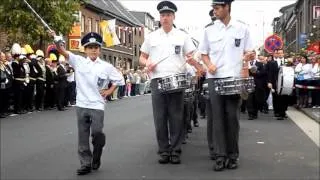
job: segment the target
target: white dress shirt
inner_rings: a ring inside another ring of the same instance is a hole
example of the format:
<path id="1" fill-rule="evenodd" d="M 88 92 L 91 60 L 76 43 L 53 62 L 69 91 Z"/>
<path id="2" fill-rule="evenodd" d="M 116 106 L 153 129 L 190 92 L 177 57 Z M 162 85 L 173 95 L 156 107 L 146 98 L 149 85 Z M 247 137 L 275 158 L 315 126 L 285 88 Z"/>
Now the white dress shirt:
<path id="1" fill-rule="evenodd" d="M 251 51 L 254 49 L 251 38 L 249 30 L 247 25 L 242 22 L 235 20 L 231 19 L 229 23 L 226 27 L 220 20 L 216 20 L 214 24 L 206 28 L 204 34 L 203 38 L 200 43 L 199 48 L 200 53 L 203 54 L 208 55 L 212 64 L 214 64 L 217 68 L 216 74 L 207 73 L 207 78 L 216 78 L 237 77 L 241 77 L 241 71 L 243 64 L 242 58 L 245 51 Z"/>
<path id="2" fill-rule="evenodd" d="M 76 88 L 77 92 L 76 99 L 76 106 L 84 108 L 96 109 L 100 110 L 104 110 L 105 101 L 101 94 L 100 96 L 98 83 L 100 79 L 107 80 L 105 81 L 110 81 L 115 84 L 119 86 L 124 84 L 123 79 L 121 75 L 115 67 L 108 63 L 98 58 L 94 61 L 90 60 L 89 58 L 85 58 L 81 56 L 73 54 L 74 53 L 69 52 L 69 62 L 71 66 L 75 69 L 75 76 L 77 85 Z"/>
<path id="3" fill-rule="evenodd" d="M 169 32 L 167 33 L 161 28 L 153 32 L 148 35 L 145 40 L 141 47 L 141 51 L 149 55 L 149 59 L 154 63 L 156 63 L 162 60 L 164 60 L 157 65 L 152 73 L 149 74 L 151 79 L 164 77 L 170 75 L 186 72 L 185 66 L 186 62 L 185 55 L 192 52 L 196 49 L 189 35 L 182 31 L 174 28 Z"/>

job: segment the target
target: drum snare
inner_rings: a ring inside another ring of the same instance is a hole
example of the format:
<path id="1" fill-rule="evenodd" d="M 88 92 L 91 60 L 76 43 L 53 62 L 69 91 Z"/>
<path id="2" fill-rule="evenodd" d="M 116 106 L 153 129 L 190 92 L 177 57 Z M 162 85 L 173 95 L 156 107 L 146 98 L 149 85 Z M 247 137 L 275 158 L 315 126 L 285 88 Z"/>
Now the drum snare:
<path id="1" fill-rule="evenodd" d="M 166 76 L 157 80 L 158 84 L 158 90 L 163 93 L 170 93 L 175 92 L 182 91 L 190 86 L 190 82 L 187 77 L 187 74 L 183 73 L 179 73 L 181 74 L 169 75 L 171 76 Z"/>

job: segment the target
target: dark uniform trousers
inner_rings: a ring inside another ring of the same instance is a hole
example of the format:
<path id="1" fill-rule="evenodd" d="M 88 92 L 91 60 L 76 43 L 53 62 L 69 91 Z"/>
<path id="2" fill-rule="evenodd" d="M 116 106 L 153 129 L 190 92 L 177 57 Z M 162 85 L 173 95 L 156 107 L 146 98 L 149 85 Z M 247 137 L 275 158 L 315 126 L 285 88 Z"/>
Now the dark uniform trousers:
<path id="1" fill-rule="evenodd" d="M 200 115 L 200 116 L 204 118 L 206 114 L 206 99 L 203 97 L 205 96 L 199 95 L 198 107 L 199 107 Z M 205 76 L 202 76 L 199 80 L 198 85 L 199 83 L 199 94 L 202 92 L 203 92 L 203 85 L 206 79 L 205 80 Z"/>
<path id="2" fill-rule="evenodd" d="M 57 76 L 58 84 L 56 84 L 56 90 L 57 106 L 58 110 L 63 110 L 65 105 L 64 102 L 66 97 L 65 94 L 66 89 L 67 85 L 67 78 L 66 71 L 62 66 L 58 66 L 57 71 Z"/>
<path id="3" fill-rule="evenodd" d="M 247 100 L 247 108 L 249 116 L 257 116 L 258 114 L 258 110 L 260 110 L 262 111 L 265 105 L 265 89 L 263 88 L 256 87 L 254 92 L 250 93 Z"/>
<path id="4" fill-rule="evenodd" d="M 104 111 L 102 110 L 91 109 L 78 107 L 76 109 L 78 125 L 78 153 L 80 161 L 82 167 L 91 167 L 91 164 L 94 159 L 100 159 L 106 140 L 105 139 L 105 134 L 103 133 L 104 119 Z M 91 151 L 89 142 L 90 132 L 90 127 L 91 129 L 92 142 L 93 148 L 93 152 Z"/>
<path id="5" fill-rule="evenodd" d="M 193 125 L 194 124 L 198 123 L 198 115 L 197 110 L 199 98 L 199 92 L 197 89 L 194 93 L 194 98 L 192 99 L 191 106 L 191 120 L 193 121 Z M 190 123 L 191 125 L 191 122 Z"/>
<path id="6" fill-rule="evenodd" d="M 238 139 L 239 141 L 239 131 L 240 127 L 239 123 L 240 109 L 240 95 L 234 95 L 222 96 L 217 94 L 214 89 L 214 79 L 208 79 L 208 83 L 209 93 L 211 105 L 211 113 L 215 116 L 212 116 L 212 140 L 214 149 L 213 150 L 214 154 L 218 157 L 226 157 L 234 159 L 238 158 L 239 154 Z"/>
<path id="7" fill-rule="evenodd" d="M 36 82 L 36 81 L 33 77 L 29 82 L 27 86 L 26 87 L 26 95 L 24 97 L 26 98 L 26 102 L 25 107 L 27 111 L 33 111 L 34 93 Z"/>
<path id="8" fill-rule="evenodd" d="M 26 75 L 25 70 L 22 64 L 22 62 L 18 62 L 14 61 L 12 64 L 13 74 L 14 78 L 15 78 L 13 82 L 14 100 L 14 113 L 18 113 L 17 114 L 25 112 L 24 110 L 25 100 L 24 96 L 23 96 L 26 92 L 26 85 L 25 79 Z"/>
<path id="9" fill-rule="evenodd" d="M 183 134 L 184 132 L 184 138 L 186 139 L 188 137 L 187 132 L 188 134 L 188 129 L 192 128 L 191 127 L 191 105 L 189 100 L 184 100 L 183 107 L 184 105 L 183 109 L 183 113 L 184 127 Z"/>
<path id="10" fill-rule="evenodd" d="M 184 138 L 184 133 L 183 110 L 184 106 L 183 100 L 184 92 L 164 93 L 159 93 L 157 79 L 152 79 L 150 85 L 152 94 L 152 98 L 153 114 L 156 133 L 157 140 L 159 149 L 158 150 L 158 154 L 166 154 L 171 153 L 178 156 L 181 152 L 181 145 Z"/>
<path id="11" fill-rule="evenodd" d="M 55 83 L 54 78 L 55 80 L 55 75 L 47 65 L 46 66 L 46 75 L 45 88 L 44 107 L 45 109 L 50 108 L 54 108 L 55 103 L 54 99 L 56 98 L 55 95 Z"/>
<path id="12" fill-rule="evenodd" d="M 36 85 L 36 92 L 35 101 L 36 109 L 39 110 L 43 108 L 44 95 L 45 89 L 45 81 L 38 79 L 37 78 Z"/>
<path id="13" fill-rule="evenodd" d="M 288 104 L 288 99 L 289 99 L 288 95 L 280 95 L 276 92 L 274 93 L 272 93 L 273 98 L 273 102 L 274 114 L 278 114 L 281 117 L 285 117 L 286 113 L 284 112 L 287 110 Z"/>
<path id="14" fill-rule="evenodd" d="M 212 157 L 215 156 L 214 150 L 213 135 L 214 137 L 213 130 L 213 117 L 212 108 L 210 100 L 210 98 L 205 98 L 205 103 L 206 103 L 205 107 L 206 107 L 205 113 L 206 111 L 207 121 L 207 138 L 209 151 L 209 155 Z"/>

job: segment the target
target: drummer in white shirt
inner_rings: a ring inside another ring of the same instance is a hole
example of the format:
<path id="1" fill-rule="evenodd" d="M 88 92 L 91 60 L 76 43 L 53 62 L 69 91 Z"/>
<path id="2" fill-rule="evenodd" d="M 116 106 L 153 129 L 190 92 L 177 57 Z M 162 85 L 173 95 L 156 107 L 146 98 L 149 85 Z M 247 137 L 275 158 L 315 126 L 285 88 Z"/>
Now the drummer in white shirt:
<path id="1" fill-rule="evenodd" d="M 212 0 L 212 7 L 217 20 L 211 25 L 206 28 L 203 38 L 199 46 L 199 51 L 201 52 L 203 61 L 208 68 L 208 86 L 211 104 L 211 111 L 213 115 L 212 132 L 212 140 L 214 144 L 213 153 L 217 158 L 212 169 L 215 171 L 221 171 L 226 168 L 231 169 L 236 169 L 238 166 L 239 148 L 238 143 L 239 135 L 240 95 L 220 95 L 215 91 L 214 82 L 218 79 L 231 77 L 240 78 L 243 65 L 243 54 L 246 60 L 250 60 L 254 59 L 253 53 L 247 52 L 253 50 L 253 46 L 248 26 L 244 23 L 235 19 L 230 16 L 231 6 L 232 0 Z"/>
<path id="2" fill-rule="evenodd" d="M 173 164 L 180 164 L 181 145 L 183 140 L 183 94 L 183 90 L 172 93 L 161 93 L 159 89 L 157 80 L 166 76 L 174 75 L 186 72 L 185 65 L 186 62 L 196 66 L 195 62 L 192 58 L 192 52 L 196 49 L 190 37 L 184 32 L 173 27 L 173 23 L 177 9 L 176 5 L 169 1 L 162 1 L 156 6 L 160 14 L 160 20 L 161 28 L 149 34 L 142 45 L 141 49 L 140 64 L 147 67 L 150 76 L 151 82 L 150 86 L 152 94 L 152 101 L 154 122 L 156 131 L 156 136 L 158 144 L 158 153 L 160 157 L 158 161 L 161 164 L 166 164 L 170 162 Z"/>
<path id="3" fill-rule="evenodd" d="M 77 171 L 77 175 L 84 175 L 90 173 L 91 169 L 96 170 L 100 167 L 101 161 L 100 160 L 105 142 L 105 135 L 103 132 L 104 120 L 105 100 L 106 96 L 111 95 L 117 86 L 124 85 L 124 81 L 122 76 L 115 67 L 99 58 L 101 51 L 102 41 L 102 37 L 98 34 L 94 32 L 90 32 L 83 37 L 81 41 L 81 45 L 84 46 L 84 50 L 87 57 L 83 57 L 72 53 L 73 52 L 66 51 L 61 39 L 57 40 L 55 32 L 49 32 L 55 38 L 55 42 L 57 49 L 66 59 L 71 66 L 75 69 L 76 87 L 77 92 L 76 99 L 76 107 L 78 126 L 78 151 L 81 167 Z M 92 142 L 93 146 L 93 152 L 91 151 L 89 143 L 90 129 L 91 129 Z M 112 82 L 112 86 L 108 89 L 107 85 L 110 80 Z"/>

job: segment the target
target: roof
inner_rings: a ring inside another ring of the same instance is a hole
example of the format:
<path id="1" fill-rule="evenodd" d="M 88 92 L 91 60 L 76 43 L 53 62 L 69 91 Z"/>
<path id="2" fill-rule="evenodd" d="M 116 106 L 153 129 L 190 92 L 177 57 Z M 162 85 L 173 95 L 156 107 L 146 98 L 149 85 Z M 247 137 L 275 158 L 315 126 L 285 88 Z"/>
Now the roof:
<path id="1" fill-rule="evenodd" d="M 143 24 L 128 11 L 119 1 L 115 0 L 86 0 L 85 2 L 90 5 L 94 6 L 94 7 L 102 10 L 107 14 L 113 16 L 118 19 L 126 23 L 130 24 L 134 26 L 143 26 Z"/>
<path id="2" fill-rule="evenodd" d="M 134 15 L 138 20 L 144 24 L 145 24 L 145 15 L 149 16 L 153 21 L 154 19 L 154 18 L 151 14 L 147 12 L 135 11 L 130 11 L 130 13 Z"/>
<path id="3" fill-rule="evenodd" d="M 278 11 L 282 13 L 283 13 L 287 10 L 291 8 L 293 9 L 296 5 L 298 3 L 294 3 L 283 7 Z"/>

